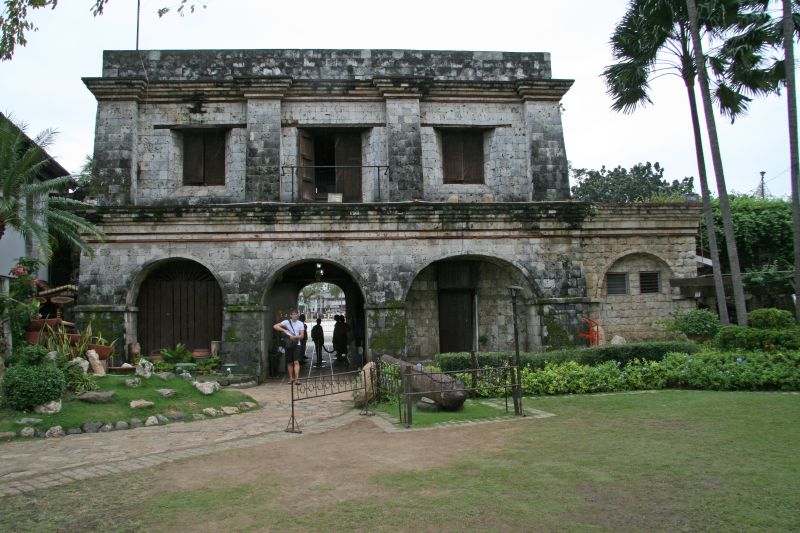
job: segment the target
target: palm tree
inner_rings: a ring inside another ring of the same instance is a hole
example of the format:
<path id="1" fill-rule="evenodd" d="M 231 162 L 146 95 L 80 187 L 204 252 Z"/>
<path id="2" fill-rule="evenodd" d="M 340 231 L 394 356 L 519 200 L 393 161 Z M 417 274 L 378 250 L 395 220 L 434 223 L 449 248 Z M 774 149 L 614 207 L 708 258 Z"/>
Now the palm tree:
<path id="1" fill-rule="evenodd" d="M 800 323 L 800 297 L 796 296 L 800 288 L 800 158 L 798 154 L 798 133 L 794 49 L 794 38 L 795 26 L 791 0 L 782 0 L 782 17 L 784 57 L 784 69 L 787 91 L 787 103 L 789 128 L 791 179 L 791 191 L 793 211 L 794 277 L 795 297 L 795 314 L 796 322 Z"/>
<path id="2" fill-rule="evenodd" d="M 58 239 L 77 247 L 83 252 L 92 253 L 85 236 L 100 240 L 104 239 L 104 234 L 90 222 L 73 211 L 78 208 L 89 207 L 85 203 L 54 194 L 66 192 L 73 182 L 72 176 L 64 176 L 43 180 L 42 176 L 50 161 L 44 150 L 52 143 L 55 133 L 51 130 L 45 130 L 32 140 L 9 119 L 0 114 L 0 239 L 4 237 L 7 227 L 16 230 L 28 241 L 33 242 L 46 258 L 51 254 L 53 240 Z"/>
<path id="3" fill-rule="evenodd" d="M 691 38 L 703 104 L 705 118 L 714 171 L 716 179 L 719 202 L 727 248 L 737 319 L 737 323 L 741 326 L 747 326 L 747 313 L 740 267 L 728 196 L 711 98 L 705 57 L 700 32 L 700 25 L 697 7 L 695 0 L 686 0 L 686 7 L 688 11 L 689 31 Z M 711 20 L 710 11 L 703 20 Z M 709 2 L 712 6 L 717 2 Z"/>
<path id="4" fill-rule="evenodd" d="M 633 112 L 637 107 L 652 103 L 648 93 L 650 80 L 669 74 L 678 75 L 684 83 L 689 100 L 699 178 L 703 204 L 704 220 L 708 236 L 719 316 L 723 323 L 728 323 L 729 319 L 706 170 L 695 90 L 696 68 L 691 50 L 688 23 L 684 13 L 673 9 L 669 2 L 645 2 L 634 0 L 611 38 L 612 50 L 617 63 L 606 67 L 604 74 L 609 94 L 613 100 L 612 109 L 626 113 Z"/>

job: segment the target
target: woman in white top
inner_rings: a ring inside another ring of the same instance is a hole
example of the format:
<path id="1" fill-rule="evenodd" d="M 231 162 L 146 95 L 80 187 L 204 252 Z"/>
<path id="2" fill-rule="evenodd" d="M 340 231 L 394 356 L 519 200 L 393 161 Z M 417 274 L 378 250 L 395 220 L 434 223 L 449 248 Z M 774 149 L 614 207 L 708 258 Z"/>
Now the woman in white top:
<path id="1" fill-rule="evenodd" d="M 300 368 L 299 361 L 301 356 L 302 344 L 305 329 L 303 323 L 298 320 L 298 312 L 293 308 L 290 312 L 290 318 L 275 324 L 272 329 L 280 332 L 287 338 L 291 340 L 291 344 L 286 343 L 285 350 L 288 379 L 287 384 L 300 383 Z"/>

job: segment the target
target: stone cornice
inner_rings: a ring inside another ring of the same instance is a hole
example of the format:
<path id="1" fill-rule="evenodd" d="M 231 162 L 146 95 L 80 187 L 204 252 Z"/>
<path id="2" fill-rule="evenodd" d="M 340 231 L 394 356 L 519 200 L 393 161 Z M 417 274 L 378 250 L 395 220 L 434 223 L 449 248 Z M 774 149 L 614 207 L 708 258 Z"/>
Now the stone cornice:
<path id="1" fill-rule="evenodd" d="M 536 79 L 517 82 L 517 91 L 520 97 L 524 101 L 559 101 L 566 93 L 573 84 L 575 80 L 557 79 Z"/>

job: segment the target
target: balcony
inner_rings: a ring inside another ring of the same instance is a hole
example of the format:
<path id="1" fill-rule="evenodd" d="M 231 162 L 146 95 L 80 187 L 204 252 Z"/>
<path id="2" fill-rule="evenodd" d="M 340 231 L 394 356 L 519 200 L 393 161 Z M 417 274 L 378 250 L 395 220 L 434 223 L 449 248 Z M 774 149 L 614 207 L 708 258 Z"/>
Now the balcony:
<path id="1" fill-rule="evenodd" d="M 287 165 L 281 167 L 281 177 L 282 191 L 290 191 L 290 203 L 313 203 L 338 202 L 349 203 L 382 202 L 385 185 L 381 183 L 389 173 L 389 166 L 385 165 Z"/>

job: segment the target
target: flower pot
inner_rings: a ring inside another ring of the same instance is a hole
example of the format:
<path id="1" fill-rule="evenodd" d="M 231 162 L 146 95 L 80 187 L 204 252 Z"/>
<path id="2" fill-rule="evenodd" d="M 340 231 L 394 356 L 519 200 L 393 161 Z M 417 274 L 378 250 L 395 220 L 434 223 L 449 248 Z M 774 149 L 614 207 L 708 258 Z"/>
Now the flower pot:
<path id="1" fill-rule="evenodd" d="M 161 361 L 165 360 L 164 359 L 163 355 L 157 354 L 152 354 L 148 356 L 148 359 L 152 362 Z"/>
<path id="2" fill-rule="evenodd" d="M 28 331 L 39 331 L 43 330 L 47 326 L 56 329 L 63 321 L 59 318 L 51 318 L 47 319 L 32 319 L 27 327 Z"/>
<path id="3" fill-rule="evenodd" d="M 210 350 L 208 349 L 195 349 L 192 353 L 192 358 L 195 360 L 205 359 L 210 357 Z"/>
<path id="4" fill-rule="evenodd" d="M 29 344 L 47 346 L 48 333 L 45 331 L 27 331 L 26 334 L 26 340 Z"/>
<path id="5" fill-rule="evenodd" d="M 100 360 L 105 360 L 110 356 L 113 351 L 113 347 L 104 345 L 93 344 L 89 344 L 87 349 L 96 351 L 98 355 Z"/>

